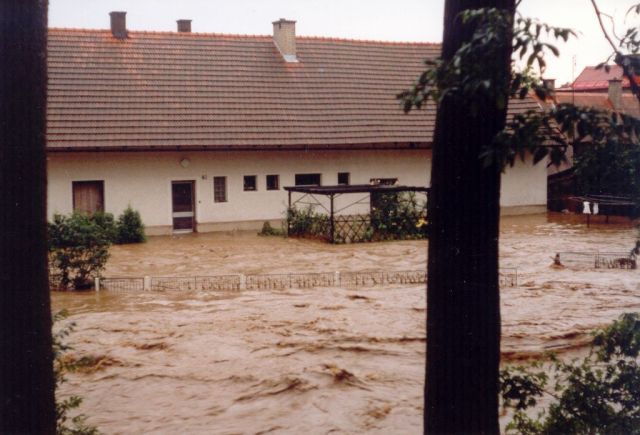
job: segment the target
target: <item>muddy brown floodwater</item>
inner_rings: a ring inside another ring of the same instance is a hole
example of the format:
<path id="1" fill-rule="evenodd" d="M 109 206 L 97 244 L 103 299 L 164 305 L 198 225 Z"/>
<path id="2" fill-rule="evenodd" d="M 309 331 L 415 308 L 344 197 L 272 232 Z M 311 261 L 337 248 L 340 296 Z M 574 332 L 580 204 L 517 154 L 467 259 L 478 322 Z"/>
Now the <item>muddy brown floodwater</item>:
<path id="1" fill-rule="evenodd" d="M 195 433 L 240 434 L 277 433 L 302 434 L 330 433 L 417 434 L 422 432 L 422 398 L 425 352 L 425 292 L 422 285 L 347 290 L 339 288 L 275 291 L 152 293 L 53 293 L 54 309 L 67 308 L 78 328 L 67 340 L 74 347 L 70 357 L 91 362 L 85 369 L 69 375 L 61 393 L 84 396 L 82 410 L 103 433 Z M 519 287 L 502 289 L 503 360 L 507 361 L 551 350 L 570 350 L 586 344 L 593 329 L 610 322 L 624 312 L 640 310 L 640 274 L 638 270 L 554 268 L 551 260 L 556 251 L 630 251 L 637 233 L 629 223 L 584 227 L 579 217 L 556 215 L 503 218 L 501 237 L 501 266 L 518 268 Z M 152 237 L 145 245 L 113 246 L 106 276 L 177 276 L 243 273 L 327 272 L 337 270 L 416 270 L 426 263 L 427 242 L 410 241 L 333 246 L 315 242 L 259 236 L 250 233 Z"/>

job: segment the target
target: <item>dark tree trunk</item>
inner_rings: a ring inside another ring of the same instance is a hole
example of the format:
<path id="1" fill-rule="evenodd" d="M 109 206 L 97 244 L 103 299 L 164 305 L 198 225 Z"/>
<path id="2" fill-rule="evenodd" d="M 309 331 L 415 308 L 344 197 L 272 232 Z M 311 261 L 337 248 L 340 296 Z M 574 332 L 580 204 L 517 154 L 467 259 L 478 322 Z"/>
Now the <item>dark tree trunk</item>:
<path id="1" fill-rule="evenodd" d="M 495 103 L 481 102 L 483 108 L 477 116 L 471 115 L 468 103 L 445 98 L 438 111 L 433 153 L 429 216 L 431 228 L 429 240 L 427 314 L 427 366 L 425 392 L 425 431 L 429 433 L 498 433 L 498 380 L 500 353 L 500 318 L 498 272 L 498 244 L 500 205 L 500 168 L 496 165 L 485 168 L 479 156 L 483 146 L 490 144 L 495 134 L 505 126 L 506 110 L 499 110 Z M 514 0 L 446 0 L 442 59 L 450 59 L 459 47 L 470 38 L 471 30 L 462 24 L 458 16 L 462 10 L 496 6 L 514 12 Z M 510 74 L 511 45 L 506 49 L 500 58 L 486 60 L 496 75 Z"/>
<path id="2" fill-rule="evenodd" d="M 46 224 L 46 161 L 45 150 L 46 110 L 46 44 L 47 0 L 0 0 L 0 433 L 23 433 L 54 434 L 56 427 L 50 305 L 47 273 Z"/>

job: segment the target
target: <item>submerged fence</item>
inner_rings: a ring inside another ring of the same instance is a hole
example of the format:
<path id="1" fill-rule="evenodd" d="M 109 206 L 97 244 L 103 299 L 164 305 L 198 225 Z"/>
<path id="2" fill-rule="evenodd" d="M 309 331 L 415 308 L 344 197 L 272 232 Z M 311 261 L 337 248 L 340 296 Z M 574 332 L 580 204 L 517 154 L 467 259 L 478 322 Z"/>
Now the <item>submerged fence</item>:
<path id="1" fill-rule="evenodd" d="M 426 274 L 424 270 L 404 270 L 400 271 L 359 271 L 277 274 L 247 274 L 177 277 L 102 277 L 96 279 L 95 287 L 97 291 L 129 292 L 134 291 L 226 291 L 303 289 L 330 287 L 355 288 L 362 287 L 373 287 L 387 285 L 409 285 L 426 283 Z M 502 288 L 517 287 L 518 276 L 516 268 L 501 268 L 499 274 L 499 283 Z"/>
<path id="2" fill-rule="evenodd" d="M 558 252 L 554 260 L 556 264 L 572 267 L 586 267 L 600 269 L 637 269 L 637 264 L 636 257 L 632 254 L 628 252 Z"/>

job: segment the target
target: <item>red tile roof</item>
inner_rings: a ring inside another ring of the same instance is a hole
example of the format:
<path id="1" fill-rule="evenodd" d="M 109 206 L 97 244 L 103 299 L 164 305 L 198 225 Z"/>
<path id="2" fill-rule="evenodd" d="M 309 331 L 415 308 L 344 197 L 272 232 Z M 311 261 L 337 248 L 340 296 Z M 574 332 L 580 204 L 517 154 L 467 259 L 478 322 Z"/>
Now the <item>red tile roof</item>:
<path id="1" fill-rule="evenodd" d="M 595 67 L 586 67 L 574 81 L 571 88 L 577 91 L 606 91 L 608 88 L 609 80 L 614 79 L 623 80 L 623 88 L 630 88 L 629 81 L 623 74 L 623 71 L 621 67 L 617 65 L 611 65 L 608 73 L 604 68 L 598 69 Z M 636 78 L 637 83 L 640 83 L 640 77 Z"/>
<path id="2" fill-rule="evenodd" d="M 423 70 L 423 59 L 438 57 L 440 45 L 419 43 L 396 43 L 299 37 L 296 42 L 298 63 L 285 63 L 269 36 L 242 36 L 211 34 L 130 31 L 127 40 L 115 39 L 108 30 L 49 29 L 48 54 L 48 150 L 64 150 L 178 148 L 211 149 L 298 148 L 309 147 L 332 148 L 429 146 L 433 136 L 435 109 L 433 105 L 406 115 L 395 97 L 398 92 L 408 89 Z M 534 100 L 529 99 L 511 102 L 511 114 L 538 107 Z"/>

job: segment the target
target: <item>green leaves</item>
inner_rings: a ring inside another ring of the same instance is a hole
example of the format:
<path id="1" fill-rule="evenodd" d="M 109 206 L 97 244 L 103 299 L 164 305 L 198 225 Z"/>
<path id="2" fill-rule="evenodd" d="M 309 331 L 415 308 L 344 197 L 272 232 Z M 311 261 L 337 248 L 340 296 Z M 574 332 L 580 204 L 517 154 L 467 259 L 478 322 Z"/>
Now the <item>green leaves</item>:
<path id="1" fill-rule="evenodd" d="M 74 213 L 68 216 L 54 215 L 53 223 L 48 223 L 48 237 L 50 268 L 52 272 L 58 272 L 61 278 L 60 283 L 62 289 L 67 289 L 70 285 L 76 289 L 83 289 L 92 287 L 92 279 L 104 269 L 109 255 L 108 251 L 111 241 L 110 226 L 100 226 L 109 222 L 113 223 L 113 217 L 97 216 L 91 216 L 80 213 Z"/>
<path id="2" fill-rule="evenodd" d="M 527 366 L 509 367 L 501 372 L 501 392 L 504 406 L 515 410 L 513 419 L 506 428 L 506 433 L 537 434 L 570 433 L 575 434 L 613 433 L 640 434 L 640 368 L 638 361 L 640 346 L 640 318 L 637 313 L 623 315 L 610 326 L 597 332 L 589 355 L 581 359 L 565 362 L 554 357 L 545 365 L 537 362 Z M 543 397 L 553 401 L 534 418 L 526 410 L 538 405 Z"/>

